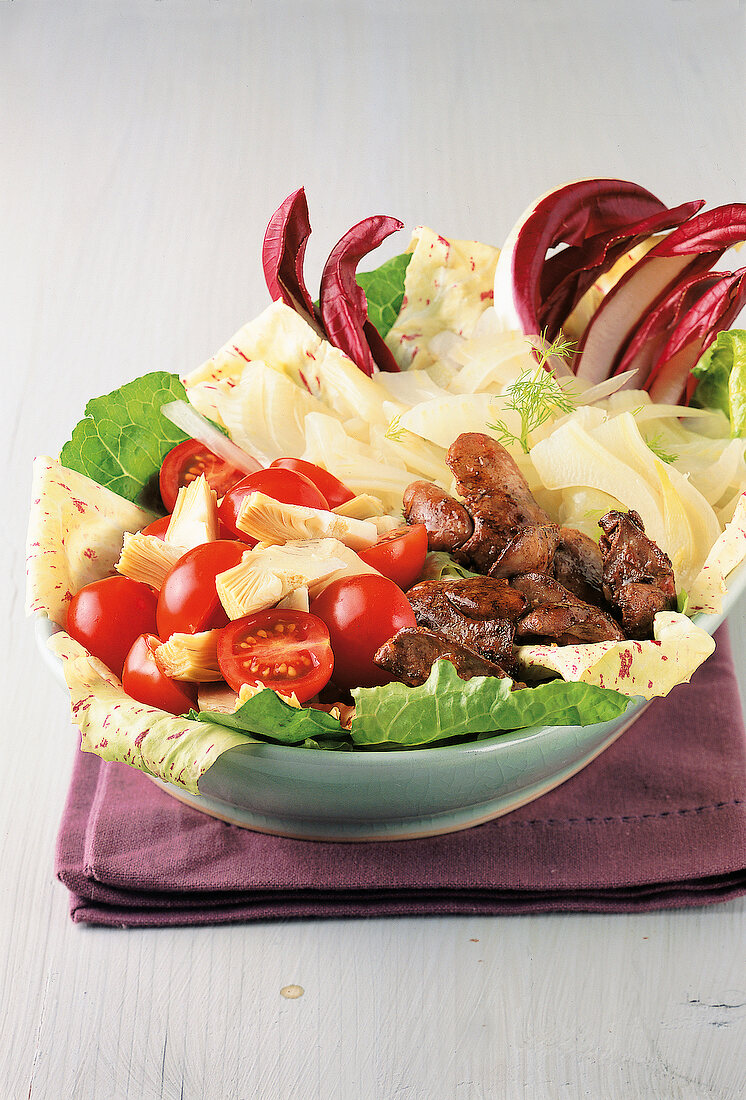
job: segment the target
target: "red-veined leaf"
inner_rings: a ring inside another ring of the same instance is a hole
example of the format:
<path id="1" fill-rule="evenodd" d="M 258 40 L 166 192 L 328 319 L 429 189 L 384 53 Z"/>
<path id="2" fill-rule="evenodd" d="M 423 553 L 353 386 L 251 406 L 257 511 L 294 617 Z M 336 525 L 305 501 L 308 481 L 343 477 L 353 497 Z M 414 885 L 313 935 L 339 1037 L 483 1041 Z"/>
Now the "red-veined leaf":
<path id="1" fill-rule="evenodd" d="M 377 215 L 365 219 L 355 225 L 341 238 L 332 251 L 322 273 L 320 299 L 320 312 L 329 341 L 344 352 L 366 375 L 372 375 L 376 368 L 395 372 L 398 368 L 390 351 L 373 327 L 367 320 L 367 303 L 365 295 L 355 278 L 357 266 L 361 259 L 381 244 L 390 234 L 403 228 L 403 223 L 391 217 Z"/>

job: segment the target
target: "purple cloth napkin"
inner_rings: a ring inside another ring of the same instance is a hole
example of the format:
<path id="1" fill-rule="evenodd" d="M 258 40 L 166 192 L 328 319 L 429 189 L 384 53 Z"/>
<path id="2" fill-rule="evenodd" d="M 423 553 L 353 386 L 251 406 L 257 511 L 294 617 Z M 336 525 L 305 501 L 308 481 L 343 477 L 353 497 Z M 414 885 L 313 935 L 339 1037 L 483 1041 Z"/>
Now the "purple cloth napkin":
<path id="1" fill-rule="evenodd" d="M 58 839 L 56 872 L 71 894 L 71 916 L 77 921 L 124 927 L 214 923 L 269 918 L 452 914 L 491 914 L 560 911 L 626 912 L 695 905 L 728 899 L 746 892 L 746 739 L 727 633 L 721 629 L 715 654 L 687 685 L 653 704 L 625 734 L 580 774 L 536 801 L 490 823 L 448 836 L 411 841 L 338 844 L 276 838 L 227 825 L 178 802 L 134 769 L 79 752 Z"/>

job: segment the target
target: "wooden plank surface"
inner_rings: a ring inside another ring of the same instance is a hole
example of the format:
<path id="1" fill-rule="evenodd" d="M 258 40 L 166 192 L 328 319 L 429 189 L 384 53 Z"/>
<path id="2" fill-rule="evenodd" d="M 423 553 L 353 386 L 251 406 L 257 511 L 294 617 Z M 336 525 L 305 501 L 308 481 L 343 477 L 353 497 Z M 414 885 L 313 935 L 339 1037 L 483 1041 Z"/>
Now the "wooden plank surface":
<path id="1" fill-rule="evenodd" d="M 530 198 L 566 178 L 603 174 L 638 180 L 673 204 L 700 195 L 712 203 L 745 200 L 744 7 L 735 0 L 598 2 L 414 2 L 96 3 L 0 3 L 0 77 L 2 96 L 0 323 L 3 418 L 2 663 L 4 797 L 0 803 L 0 1099 L 148 1100 L 155 1098 L 480 1100 L 487 1097 L 736 1098 L 746 1089 L 746 904 L 739 902 L 692 911 L 638 915 L 285 922 L 200 930 L 107 931 L 71 925 L 64 892 L 51 875 L 54 838 L 75 749 L 63 696 L 40 663 L 23 610 L 23 542 L 33 453 L 57 451 L 89 398 L 149 369 L 185 370 L 202 361 L 266 301 L 259 259 L 264 224 L 280 198 L 304 182 L 314 222 L 308 270 L 319 271 L 326 250 L 353 221 L 378 210 L 455 235 L 499 242 Z M 743 610 L 733 618 L 739 669 L 746 674 L 746 631 Z M 279 995 L 291 983 L 305 990 L 295 1001 Z"/>

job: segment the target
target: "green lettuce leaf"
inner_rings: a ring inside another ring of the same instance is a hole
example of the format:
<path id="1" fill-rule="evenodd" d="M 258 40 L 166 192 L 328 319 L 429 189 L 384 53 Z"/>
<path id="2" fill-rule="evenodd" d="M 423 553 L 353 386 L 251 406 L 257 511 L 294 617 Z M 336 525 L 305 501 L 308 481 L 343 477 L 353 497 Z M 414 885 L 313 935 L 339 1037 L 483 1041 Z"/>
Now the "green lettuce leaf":
<path id="1" fill-rule="evenodd" d="M 428 679 L 422 686 L 411 688 L 396 682 L 377 688 L 353 689 L 356 711 L 351 733 L 353 742 L 359 746 L 390 743 L 413 747 L 465 735 L 512 730 L 538 725 L 590 725 L 616 718 L 625 711 L 631 700 L 617 692 L 590 685 L 557 680 L 512 693 L 510 680 L 487 677 L 475 677 L 468 681 L 461 680 L 451 662 L 440 660 L 434 664 Z"/>
<path id="2" fill-rule="evenodd" d="M 704 354 L 692 371 L 693 375 L 700 379 L 691 403 L 704 408 L 720 409 L 729 417 L 732 437 L 746 436 L 746 330 L 730 330 L 719 333 L 717 338 Z"/>
<path id="3" fill-rule="evenodd" d="M 454 560 L 447 552 L 432 551 L 427 553 L 420 581 L 439 580 L 443 579 L 450 580 L 461 580 L 479 575 Z"/>
<path id="4" fill-rule="evenodd" d="M 86 404 L 85 417 L 74 429 L 71 439 L 63 446 L 60 459 L 63 465 L 87 476 L 121 496 L 151 510 L 162 510 L 158 485 L 158 476 L 162 460 L 168 451 L 185 438 L 184 434 L 160 413 L 162 404 L 178 399 L 186 400 L 185 390 L 177 376 L 164 372 L 155 372 L 138 378 L 107 395 L 92 399 Z"/>
<path id="5" fill-rule="evenodd" d="M 307 738 L 301 745 L 302 748 L 326 751 L 352 751 L 353 747 L 351 743 L 348 735 L 346 740 L 336 739 Z"/>
<path id="6" fill-rule="evenodd" d="M 406 253 L 394 257 L 373 271 L 357 273 L 356 280 L 366 294 L 368 306 L 368 317 L 382 337 L 386 336 L 398 315 L 403 301 L 405 273 L 411 258 L 411 253 Z"/>
<path id="7" fill-rule="evenodd" d="M 513 693 L 510 680 L 484 676 L 462 681 L 450 661 L 436 661 L 425 684 L 414 688 L 395 682 L 382 687 L 352 689 L 356 710 L 350 733 L 342 728 L 337 719 L 322 711 L 292 708 L 271 691 L 260 692 L 232 714 L 220 712 L 191 712 L 186 718 L 265 738 L 274 742 L 308 748 L 342 750 L 357 747 L 380 745 L 415 747 L 462 736 L 510 730 L 545 724 L 566 725 L 589 725 L 612 719 L 623 713 L 630 702 L 630 697 L 592 685 L 557 680 Z"/>
<path id="8" fill-rule="evenodd" d="M 300 744 L 325 738 L 333 738 L 336 742 L 347 737 L 338 720 L 326 712 L 312 709 L 298 709 L 284 702 L 272 690 L 265 690 L 252 697 L 233 713 L 203 711 L 190 713 L 189 718 L 199 721 L 222 725 L 234 730 L 261 736 L 283 744 Z"/>

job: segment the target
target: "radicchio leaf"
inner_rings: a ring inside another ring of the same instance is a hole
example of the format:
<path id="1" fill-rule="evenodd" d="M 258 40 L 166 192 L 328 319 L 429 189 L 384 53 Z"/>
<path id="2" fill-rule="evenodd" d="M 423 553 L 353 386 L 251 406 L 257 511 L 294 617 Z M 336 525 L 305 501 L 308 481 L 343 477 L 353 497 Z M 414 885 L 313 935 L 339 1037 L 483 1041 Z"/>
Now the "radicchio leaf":
<path id="1" fill-rule="evenodd" d="M 696 305 L 706 292 L 716 285 L 720 277 L 718 273 L 709 272 L 704 274 L 698 273 L 690 276 L 677 285 L 650 310 L 642 323 L 633 334 L 615 372 L 615 376 L 630 371 L 635 371 L 634 377 L 630 378 L 623 388 L 643 388 L 672 334 L 683 316 Z"/>
<path id="2" fill-rule="evenodd" d="M 517 327 L 527 334 L 542 331 L 541 315 L 543 302 L 573 273 L 581 259 L 576 253 L 564 260 L 558 258 L 545 274 L 548 251 L 561 245 L 581 248 L 589 238 L 594 239 L 602 254 L 604 250 L 598 238 L 604 236 L 613 241 L 615 233 L 666 212 L 664 204 L 651 193 L 634 183 L 613 179 L 585 179 L 566 184 L 543 195 L 523 214 L 510 233 L 498 260 L 495 281 L 495 306 L 507 327 Z M 570 302 L 576 293 L 570 288 L 563 299 Z M 595 271 L 591 283 L 599 272 Z"/>
<path id="3" fill-rule="evenodd" d="M 266 283 L 273 301 L 282 300 L 307 320 L 319 335 L 323 335 L 318 322 L 313 302 L 304 281 L 303 266 L 306 247 L 311 231 L 308 209 L 304 188 L 302 187 L 285 199 L 272 216 L 265 232 L 262 251 L 262 260 Z"/>
<path id="4" fill-rule="evenodd" d="M 332 251 L 322 273 L 320 295 L 321 316 L 329 341 L 341 350 L 367 375 L 372 375 L 376 369 L 393 372 L 399 369 L 391 352 L 367 318 L 367 303 L 365 295 L 355 278 L 356 268 L 361 259 L 381 244 L 390 234 L 403 228 L 403 223 L 391 217 L 377 215 L 365 219 L 354 226 L 341 238 Z"/>
<path id="5" fill-rule="evenodd" d="M 674 330 L 648 379 L 647 388 L 654 402 L 677 403 L 684 397 L 689 401 L 699 380 L 691 376 L 691 370 L 719 333 L 730 326 L 746 303 L 746 267 L 734 272 L 719 273 L 717 281 L 683 317 Z"/>
<path id="6" fill-rule="evenodd" d="M 563 322 L 598 277 L 611 269 L 618 259 L 637 244 L 654 235 L 677 227 L 693 216 L 704 204 L 703 200 L 695 200 L 671 209 L 664 209 L 642 220 L 604 231 L 566 248 L 546 260 L 540 282 L 541 304 L 538 314 L 540 331 L 546 331 L 549 338 L 554 340 L 559 333 Z"/>
<path id="7" fill-rule="evenodd" d="M 679 284 L 693 276 L 710 270 L 730 246 L 746 239 L 746 204 L 731 204 L 700 213 L 674 230 L 645 255 L 612 287 L 591 319 L 579 343 L 573 365 L 578 376 L 591 383 L 603 380 L 616 371 L 633 333 L 652 309 Z"/>

